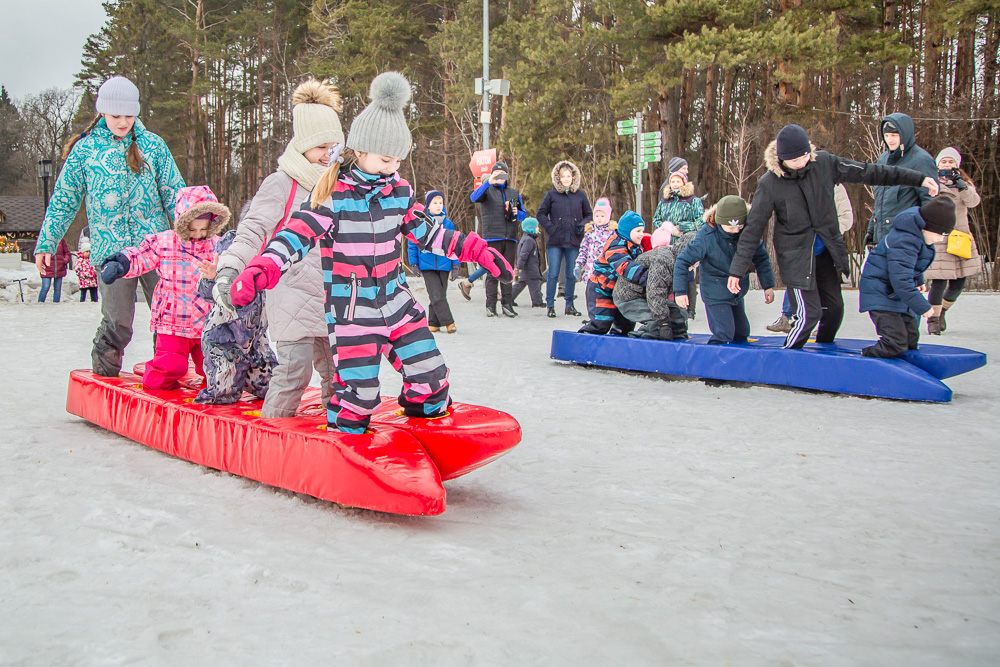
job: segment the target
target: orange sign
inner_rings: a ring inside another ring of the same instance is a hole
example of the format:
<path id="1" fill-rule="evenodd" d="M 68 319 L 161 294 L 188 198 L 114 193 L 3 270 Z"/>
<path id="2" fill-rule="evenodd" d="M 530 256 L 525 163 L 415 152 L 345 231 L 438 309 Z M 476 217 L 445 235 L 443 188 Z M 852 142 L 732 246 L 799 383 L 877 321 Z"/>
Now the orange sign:
<path id="1" fill-rule="evenodd" d="M 491 167 L 497 162 L 497 153 L 496 148 L 492 149 L 476 151 L 473 155 L 469 165 L 471 171 L 475 178 L 479 178 L 490 173 Z"/>

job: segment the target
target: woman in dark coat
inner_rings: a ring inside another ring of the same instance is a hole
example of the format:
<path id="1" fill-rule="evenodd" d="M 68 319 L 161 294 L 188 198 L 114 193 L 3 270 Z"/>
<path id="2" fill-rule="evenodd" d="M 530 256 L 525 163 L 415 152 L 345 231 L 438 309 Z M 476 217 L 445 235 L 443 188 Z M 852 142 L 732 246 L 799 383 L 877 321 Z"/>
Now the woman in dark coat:
<path id="1" fill-rule="evenodd" d="M 41 281 L 41 288 L 37 302 L 45 302 L 51 285 L 53 291 L 53 302 L 60 303 L 63 278 L 66 276 L 71 256 L 66 240 L 61 240 L 58 245 L 53 262 L 43 265 L 40 271 Z"/>
<path id="2" fill-rule="evenodd" d="M 570 161 L 562 160 L 555 165 L 551 175 L 553 188 L 546 193 L 536 215 L 540 225 L 547 233 L 546 246 L 548 269 L 546 292 L 547 316 L 556 317 L 554 306 L 560 266 L 563 265 L 565 285 L 565 314 L 578 317 L 582 314 L 574 308 L 575 279 L 573 273 L 586 223 L 592 219 L 592 209 L 586 194 L 580 189 L 581 173 L 577 166 Z"/>

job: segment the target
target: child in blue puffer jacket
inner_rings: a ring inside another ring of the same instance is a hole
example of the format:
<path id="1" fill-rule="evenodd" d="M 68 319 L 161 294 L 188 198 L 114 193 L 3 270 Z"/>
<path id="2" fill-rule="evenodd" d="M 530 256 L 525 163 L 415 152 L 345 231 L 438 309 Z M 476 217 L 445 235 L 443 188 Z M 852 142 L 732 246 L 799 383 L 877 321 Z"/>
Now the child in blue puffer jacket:
<path id="1" fill-rule="evenodd" d="M 731 262 L 735 256 L 741 233 L 745 226 L 748 213 L 746 202 L 738 196 L 730 195 L 723 198 L 705 214 L 706 225 L 699 230 L 696 237 L 680 254 L 675 261 L 674 272 L 675 301 L 682 310 L 688 307 L 688 272 L 694 264 L 700 262 L 699 280 L 709 326 L 712 334 L 708 344 L 721 344 L 746 341 L 750 333 L 750 325 L 745 312 L 744 298 L 749 289 L 749 277 L 745 274 L 739 277 L 738 289 L 734 292 L 728 286 Z M 768 253 L 762 241 L 751 258 L 764 292 L 764 302 L 769 305 L 774 299 L 774 277 Z"/>
<path id="2" fill-rule="evenodd" d="M 421 250 L 412 241 L 407 244 L 408 262 L 415 275 L 423 277 L 430 301 L 426 307 L 428 328 L 434 334 L 444 327 L 447 333 L 455 333 L 457 329 L 447 299 L 447 290 L 449 279 L 457 280 L 460 262 L 449 258 L 443 254 Z M 433 190 L 426 193 L 425 198 L 426 211 L 433 220 L 445 229 L 456 230 L 453 222 L 446 216 L 444 196 L 441 192 Z"/>
<path id="3" fill-rule="evenodd" d="M 920 207 L 912 207 L 901 212 L 892 221 L 892 228 L 865 260 L 859 287 L 859 311 L 869 313 L 879 336 L 877 344 L 862 349 L 863 356 L 877 358 L 893 358 L 918 347 L 919 335 L 918 315 L 930 319 L 933 313 L 932 306 L 922 293 L 926 291 L 923 273 L 935 259 L 933 243 L 942 241 L 955 227 L 955 204 L 950 198 L 936 196 Z"/>

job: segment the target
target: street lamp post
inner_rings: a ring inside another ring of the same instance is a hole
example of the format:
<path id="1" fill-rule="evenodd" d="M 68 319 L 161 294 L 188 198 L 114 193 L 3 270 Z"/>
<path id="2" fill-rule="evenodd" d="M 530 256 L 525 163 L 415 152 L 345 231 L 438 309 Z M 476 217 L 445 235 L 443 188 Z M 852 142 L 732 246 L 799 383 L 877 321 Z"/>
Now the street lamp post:
<path id="1" fill-rule="evenodd" d="M 37 163 L 37 175 L 43 182 L 43 197 L 44 209 L 47 210 L 49 199 L 48 180 L 52 175 L 52 159 L 39 159 Z"/>

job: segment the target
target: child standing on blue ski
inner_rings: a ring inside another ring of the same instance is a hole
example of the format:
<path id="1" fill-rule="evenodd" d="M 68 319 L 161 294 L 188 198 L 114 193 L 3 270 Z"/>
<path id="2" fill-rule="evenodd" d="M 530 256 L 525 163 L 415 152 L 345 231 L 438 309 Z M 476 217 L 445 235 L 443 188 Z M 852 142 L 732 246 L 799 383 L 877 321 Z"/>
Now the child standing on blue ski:
<path id="1" fill-rule="evenodd" d="M 935 255 L 934 243 L 942 241 L 955 227 L 955 203 L 946 197 L 936 197 L 919 207 L 911 207 L 898 214 L 892 221 L 892 228 L 866 259 L 859 286 L 860 312 L 868 312 L 880 337 L 877 343 L 862 350 L 863 356 L 877 358 L 893 358 L 918 347 L 919 338 L 918 315 L 928 319 L 933 315 L 933 307 L 922 294 L 926 289 L 923 273 L 933 262 Z"/>
<path id="2" fill-rule="evenodd" d="M 402 272 L 401 245 L 403 236 L 423 250 L 442 251 L 447 258 L 476 262 L 487 268 L 493 276 L 510 285 L 513 270 L 501 254 L 475 233 L 465 235 L 434 223 L 414 199 L 412 188 L 397 172 L 413 141 L 403 113 L 410 100 L 410 83 L 398 72 L 386 72 L 373 79 L 370 90 L 371 103 L 354 120 L 347 137 L 348 161 L 342 171 L 337 161 L 324 173 L 308 201 L 233 282 L 231 292 L 233 305 L 247 305 L 259 291 L 273 288 L 287 269 L 318 245 L 324 270 L 327 317 L 337 372 L 336 392 L 328 407 L 328 426 L 347 433 L 363 434 L 380 403 L 379 362 L 383 354 L 404 377 L 399 402 L 407 416 L 429 418 L 446 414 L 449 404 L 448 369 L 427 326 L 423 308 L 413 299 Z"/>
<path id="3" fill-rule="evenodd" d="M 706 314 L 712 335 L 708 344 L 721 344 L 746 341 L 750 333 L 750 325 L 745 312 L 744 298 L 749 289 L 749 279 L 746 271 L 738 279 L 739 290 L 734 294 L 727 286 L 731 265 L 747 220 L 748 210 L 746 202 L 738 196 L 730 195 L 724 197 L 705 214 L 706 225 L 699 230 L 695 238 L 676 259 L 674 266 L 675 301 L 681 309 L 688 306 L 688 272 L 693 265 L 700 262 L 699 278 L 701 289 L 701 297 L 706 307 Z M 764 302 L 769 305 L 774 299 L 774 278 L 767 250 L 759 240 L 752 261 L 764 291 Z"/>

